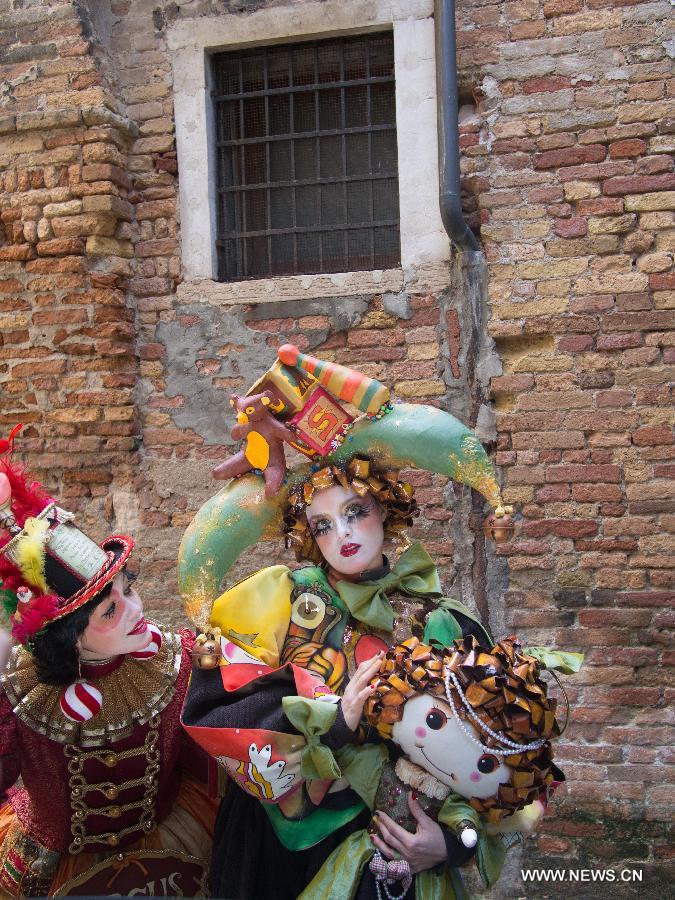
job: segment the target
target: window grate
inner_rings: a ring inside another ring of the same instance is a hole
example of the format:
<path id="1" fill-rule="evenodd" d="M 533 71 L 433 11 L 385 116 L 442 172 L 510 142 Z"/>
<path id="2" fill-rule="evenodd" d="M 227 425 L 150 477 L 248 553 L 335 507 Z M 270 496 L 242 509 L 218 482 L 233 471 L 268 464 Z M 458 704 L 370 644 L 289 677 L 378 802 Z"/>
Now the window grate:
<path id="1" fill-rule="evenodd" d="M 399 215 L 393 43 L 392 34 L 378 34 L 223 53 L 214 57 L 217 165 L 218 257 L 219 279 L 224 281 L 285 275 L 390 268 L 400 264 Z"/>

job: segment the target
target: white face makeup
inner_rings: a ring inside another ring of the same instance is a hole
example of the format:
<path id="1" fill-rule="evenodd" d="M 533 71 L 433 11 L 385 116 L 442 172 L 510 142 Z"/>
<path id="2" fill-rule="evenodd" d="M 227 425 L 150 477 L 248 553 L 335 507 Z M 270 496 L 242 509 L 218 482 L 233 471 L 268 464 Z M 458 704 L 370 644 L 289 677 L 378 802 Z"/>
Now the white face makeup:
<path id="1" fill-rule="evenodd" d="M 82 661 L 92 661 L 144 650 L 152 640 L 152 635 L 143 616 L 143 608 L 142 601 L 124 572 L 119 572 L 113 579 L 111 593 L 93 610 L 88 624 L 78 641 L 78 650 Z"/>
<path id="2" fill-rule="evenodd" d="M 509 784 L 512 770 L 487 748 L 482 752 L 469 738 L 459 726 L 448 704 L 439 698 L 428 694 L 420 694 L 407 701 L 404 706 L 404 714 L 402 720 L 393 726 L 392 738 L 401 748 L 409 760 L 429 772 L 460 795 L 468 799 L 473 797 L 484 799 L 495 795 L 500 784 Z M 478 733 L 470 724 L 466 723 L 476 738 Z"/>
<path id="3" fill-rule="evenodd" d="M 326 562 L 339 574 L 354 576 L 371 569 L 379 568 L 382 564 L 382 548 L 384 540 L 384 510 L 370 494 L 360 497 L 350 488 L 335 485 L 329 488 L 315 492 L 312 503 L 307 506 L 306 515 L 311 532 Z"/>

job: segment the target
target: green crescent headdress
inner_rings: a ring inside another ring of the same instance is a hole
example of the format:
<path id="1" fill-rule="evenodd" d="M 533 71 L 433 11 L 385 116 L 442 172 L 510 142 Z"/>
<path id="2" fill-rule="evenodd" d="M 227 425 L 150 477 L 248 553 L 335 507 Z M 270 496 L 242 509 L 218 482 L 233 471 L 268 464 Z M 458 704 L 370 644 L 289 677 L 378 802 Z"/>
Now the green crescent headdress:
<path id="1" fill-rule="evenodd" d="M 502 516 L 504 511 L 495 472 L 485 450 L 474 434 L 450 413 L 425 404 L 390 403 L 388 389 L 379 382 L 353 370 L 302 354 L 294 347 L 287 345 L 279 349 L 279 359 L 247 394 L 268 389 L 272 396 L 271 411 L 284 416 L 296 413 L 290 422 L 297 423 L 297 433 L 304 437 L 308 409 L 317 392 L 354 407 L 356 414 L 340 427 L 327 452 L 291 470 L 276 496 L 266 497 L 264 477 L 253 472 L 232 479 L 200 508 L 182 538 L 178 561 L 179 587 L 189 620 L 200 625 L 207 621 L 214 599 L 221 593 L 224 576 L 242 553 L 259 541 L 279 536 L 289 491 L 323 466 L 346 464 L 353 456 L 367 456 L 381 468 L 417 468 L 443 475 L 478 490 Z M 308 439 L 310 447 L 299 437 L 296 447 L 309 454 L 316 445 Z"/>

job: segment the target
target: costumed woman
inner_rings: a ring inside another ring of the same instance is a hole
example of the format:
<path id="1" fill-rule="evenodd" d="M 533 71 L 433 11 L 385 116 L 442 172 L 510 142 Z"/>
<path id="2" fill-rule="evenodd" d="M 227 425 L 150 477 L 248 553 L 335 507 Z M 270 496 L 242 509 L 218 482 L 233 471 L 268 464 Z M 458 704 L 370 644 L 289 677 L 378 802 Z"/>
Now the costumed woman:
<path id="1" fill-rule="evenodd" d="M 213 894 L 235 898 L 294 898 L 306 887 L 328 856 L 350 834 L 368 824 L 371 815 L 363 798 L 383 750 L 359 726 L 361 713 L 384 652 L 391 644 L 414 635 L 442 648 L 469 634 L 489 648 L 492 639 L 467 607 L 443 596 L 435 564 L 420 544 L 412 544 L 394 562 L 382 553 L 385 536 L 398 536 L 417 512 L 411 486 L 400 480 L 397 469 L 411 465 L 448 475 L 481 491 L 497 507 L 500 496 L 489 461 L 477 439 L 451 415 L 430 407 L 391 404 L 385 387 L 355 371 L 307 357 L 286 344 L 274 365 L 244 396 L 231 398 L 238 415 L 233 436 L 246 440 L 241 453 L 214 469 L 216 477 L 233 479 L 200 510 L 185 534 L 179 556 L 179 581 L 189 617 L 205 631 L 195 647 L 195 666 L 182 719 L 192 737 L 223 765 L 239 789 L 227 790 L 217 818 L 211 875 Z M 437 824 L 411 799 L 418 827 L 410 842 L 409 861 L 413 871 L 464 864 L 472 854 L 452 833 Z M 263 569 L 218 596 L 224 576 L 238 555 L 258 540 L 279 535 L 282 528 L 298 559 L 313 564 L 293 571 L 283 564 Z M 312 457 L 312 462 L 286 473 L 284 442 Z"/>
<path id="2" fill-rule="evenodd" d="M 0 896 L 163 894 L 169 896 L 204 896 L 216 801 L 207 797 L 208 774 L 216 768 L 180 727 L 180 711 L 187 687 L 194 636 L 186 630 L 174 635 L 145 620 L 141 601 L 126 566 L 135 544 L 129 535 L 113 535 L 98 545 L 74 525 L 73 516 L 62 509 L 11 460 L 11 449 L 0 461 L 0 590 L 16 644 L 7 663 L 0 693 L 0 787 L 10 798 L 0 810 Z"/>

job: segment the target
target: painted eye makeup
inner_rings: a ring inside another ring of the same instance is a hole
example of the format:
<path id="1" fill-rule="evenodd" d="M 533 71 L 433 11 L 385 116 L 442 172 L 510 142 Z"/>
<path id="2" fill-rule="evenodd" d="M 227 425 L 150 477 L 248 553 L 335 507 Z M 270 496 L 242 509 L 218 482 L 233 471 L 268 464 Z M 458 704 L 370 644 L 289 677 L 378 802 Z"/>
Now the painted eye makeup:
<path id="1" fill-rule="evenodd" d="M 104 619 L 109 620 L 113 618 L 115 613 L 116 607 L 116 603 L 117 602 L 113 601 L 108 608 L 101 618 Z"/>
<path id="2" fill-rule="evenodd" d="M 320 537 L 326 535 L 331 529 L 331 524 L 329 520 L 325 519 L 322 519 L 312 523 L 310 527 L 313 537 Z"/>
<path id="3" fill-rule="evenodd" d="M 353 520 L 366 517 L 369 515 L 372 510 L 372 505 L 367 503 L 352 503 L 345 509 L 345 514 L 348 520 Z"/>
<path id="4" fill-rule="evenodd" d="M 132 587 L 138 576 L 136 572 L 125 572 L 125 581 L 123 590 L 123 594 L 128 597 L 131 593 Z"/>

